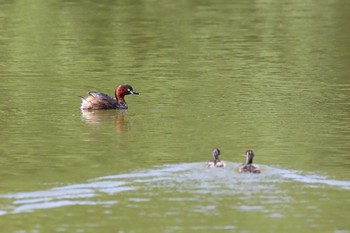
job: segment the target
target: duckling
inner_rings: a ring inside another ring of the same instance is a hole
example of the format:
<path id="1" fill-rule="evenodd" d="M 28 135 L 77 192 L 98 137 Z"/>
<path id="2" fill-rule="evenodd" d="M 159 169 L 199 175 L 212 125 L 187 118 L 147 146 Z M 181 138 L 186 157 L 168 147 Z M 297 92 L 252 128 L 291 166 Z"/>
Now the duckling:
<path id="1" fill-rule="evenodd" d="M 252 150 L 247 150 L 245 155 L 246 157 L 246 162 L 240 166 L 239 171 L 240 173 L 244 172 L 257 173 L 261 173 L 259 166 L 253 164 L 253 162 L 254 154 Z"/>
<path id="2" fill-rule="evenodd" d="M 220 151 L 220 149 L 218 148 L 213 148 L 212 152 L 214 160 L 211 160 L 207 162 L 207 167 L 209 168 L 220 167 L 224 167 L 227 165 L 224 162 L 219 159 Z"/>

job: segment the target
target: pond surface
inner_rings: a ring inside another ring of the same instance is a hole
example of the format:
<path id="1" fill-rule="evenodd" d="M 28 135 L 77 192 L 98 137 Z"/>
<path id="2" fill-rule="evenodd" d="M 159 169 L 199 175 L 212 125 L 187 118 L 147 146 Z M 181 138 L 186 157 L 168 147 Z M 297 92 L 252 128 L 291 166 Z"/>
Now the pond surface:
<path id="1" fill-rule="evenodd" d="M 321 2 L 317 1 L 167 1 L 54 1 L 0 2 L 0 90 L 2 95 L 0 105 L 0 232 L 265 232 L 350 232 L 348 213 L 350 209 L 350 14 L 350 4 L 346 0 Z M 124 83 L 132 85 L 142 95 L 125 97 L 130 109 L 126 111 L 103 111 L 81 112 L 79 97 L 94 89 L 112 95 L 116 86 Z M 263 167 L 260 175 L 239 174 L 236 169 L 244 159 L 243 155 L 246 149 L 254 149 L 256 163 Z M 206 169 L 205 162 L 210 159 L 212 147 L 219 147 L 228 166 L 224 169 Z"/>

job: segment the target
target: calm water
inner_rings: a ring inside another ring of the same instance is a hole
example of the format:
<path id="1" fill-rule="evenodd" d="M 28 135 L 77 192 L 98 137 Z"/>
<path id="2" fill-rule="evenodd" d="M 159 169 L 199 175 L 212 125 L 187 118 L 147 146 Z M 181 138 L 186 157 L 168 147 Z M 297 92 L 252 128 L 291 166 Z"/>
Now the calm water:
<path id="1" fill-rule="evenodd" d="M 151 1 L 76 1 L 0 1 L 0 92 L 0 232 L 170 232 L 350 232 L 349 214 L 350 206 L 350 14 L 350 4 L 347 0 L 331 1 Z M 127 96 L 129 111 L 114 111 L 80 112 L 80 96 L 91 90 L 98 90 L 112 95 L 116 84 L 130 83 L 141 96 Z M 243 175 L 236 172 L 247 148 L 255 150 L 255 162 L 263 168 L 262 175 Z M 220 147 L 227 169 L 206 169 L 205 163 L 211 156 L 211 148 Z"/>

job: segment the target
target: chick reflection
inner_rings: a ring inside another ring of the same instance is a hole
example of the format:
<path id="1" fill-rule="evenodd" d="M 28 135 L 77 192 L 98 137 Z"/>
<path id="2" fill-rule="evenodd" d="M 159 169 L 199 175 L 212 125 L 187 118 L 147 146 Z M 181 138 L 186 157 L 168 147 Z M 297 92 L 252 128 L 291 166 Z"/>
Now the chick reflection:
<path id="1" fill-rule="evenodd" d="M 115 123 L 116 132 L 119 133 L 123 133 L 129 130 L 129 123 L 123 119 L 125 118 L 124 117 L 127 111 L 128 110 L 122 110 L 114 111 L 116 110 L 106 111 L 94 111 L 82 110 L 82 117 L 85 121 L 87 123 L 93 125 L 97 125 L 108 122 L 114 121 Z"/>

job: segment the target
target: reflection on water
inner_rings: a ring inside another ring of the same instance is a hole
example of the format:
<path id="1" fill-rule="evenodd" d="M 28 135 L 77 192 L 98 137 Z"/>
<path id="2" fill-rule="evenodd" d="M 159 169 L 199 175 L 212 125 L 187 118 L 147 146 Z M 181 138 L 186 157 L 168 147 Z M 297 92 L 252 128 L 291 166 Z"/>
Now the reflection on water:
<path id="1" fill-rule="evenodd" d="M 113 122 L 114 120 L 115 124 L 115 128 L 117 133 L 123 133 L 127 131 L 128 131 L 129 127 L 128 120 L 127 122 L 124 118 L 127 112 L 127 110 L 105 110 L 101 111 L 97 110 L 82 110 L 82 117 L 85 121 L 87 123 L 93 125 L 98 125 L 104 123 Z"/>
<path id="2" fill-rule="evenodd" d="M 292 194 L 288 194 L 288 190 L 282 188 L 281 184 L 295 183 L 301 189 L 308 187 L 323 189 L 324 185 L 346 190 L 350 190 L 350 182 L 330 179 L 316 174 L 305 174 L 299 171 L 285 170 L 266 166 L 262 166 L 264 172 L 260 175 L 250 174 L 240 174 L 234 170 L 240 165 L 233 163 L 228 163 L 228 168 L 222 169 L 206 169 L 204 163 L 185 163 L 187 164 L 167 165 L 153 169 L 131 173 L 99 177 L 82 184 L 76 184 L 53 188 L 48 190 L 2 194 L 0 196 L 1 203 L 10 203 L 1 206 L 0 215 L 5 215 L 66 206 L 82 205 L 97 205 L 110 206 L 119 204 L 115 197 L 119 193 L 143 190 L 143 197 L 131 197 L 127 200 L 134 203 L 149 202 L 157 202 L 159 193 L 174 193 L 170 195 L 163 195 L 162 199 L 171 202 L 178 202 L 189 201 L 193 202 L 192 211 L 197 212 L 207 212 L 209 207 L 203 208 L 203 201 L 215 206 L 215 202 L 219 202 L 227 196 L 237 196 L 237 202 L 234 208 L 243 211 L 263 212 L 275 217 L 283 217 L 283 211 L 278 210 L 293 199 Z M 210 200 L 204 198 L 203 194 L 216 197 Z M 252 201 L 258 194 L 259 199 Z"/>
<path id="3" fill-rule="evenodd" d="M 261 226 L 275 232 L 291 232 L 298 225 L 302 226 L 298 233 L 316 223 L 323 224 L 322 232 L 335 232 L 337 227 L 350 228 L 346 220 L 349 202 L 349 179 L 350 124 L 349 39 L 350 34 L 348 1 L 186 1 L 120 1 L 1 1 L 0 54 L 0 71 L 2 100 L 0 104 L 0 176 L 1 180 L 0 209 L 7 226 L 0 228 L 4 232 L 53 232 L 52 228 L 64 229 L 68 232 L 110 232 L 116 224 L 124 226 L 120 232 L 162 232 L 235 229 L 239 232 L 257 232 Z M 78 112 L 80 104 L 77 94 L 95 87 L 105 91 L 117 83 L 128 83 L 141 88 L 146 98 L 130 98 L 131 114 L 121 111 Z M 260 176 L 236 173 L 233 164 L 226 169 L 209 171 L 201 164 L 188 162 L 202 161 L 213 144 L 221 147 L 229 161 L 240 161 L 239 153 L 250 146 L 259 153 L 257 163 L 272 164 L 295 170 L 287 170 L 266 166 Z M 101 224 L 108 230 L 92 229 L 90 225 L 84 225 L 87 221 Z M 46 185 L 57 183 L 70 185 L 48 189 Z M 29 229 L 32 222 L 38 222 L 42 230 Z M 151 169 L 154 164 L 178 164 Z M 100 176 L 117 173 L 122 175 L 106 177 Z M 81 229 L 66 229 L 73 225 Z M 219 216 L 212 225 L 213 216 Z M 283 223 L 276 219 L 285 217 Z"/>

